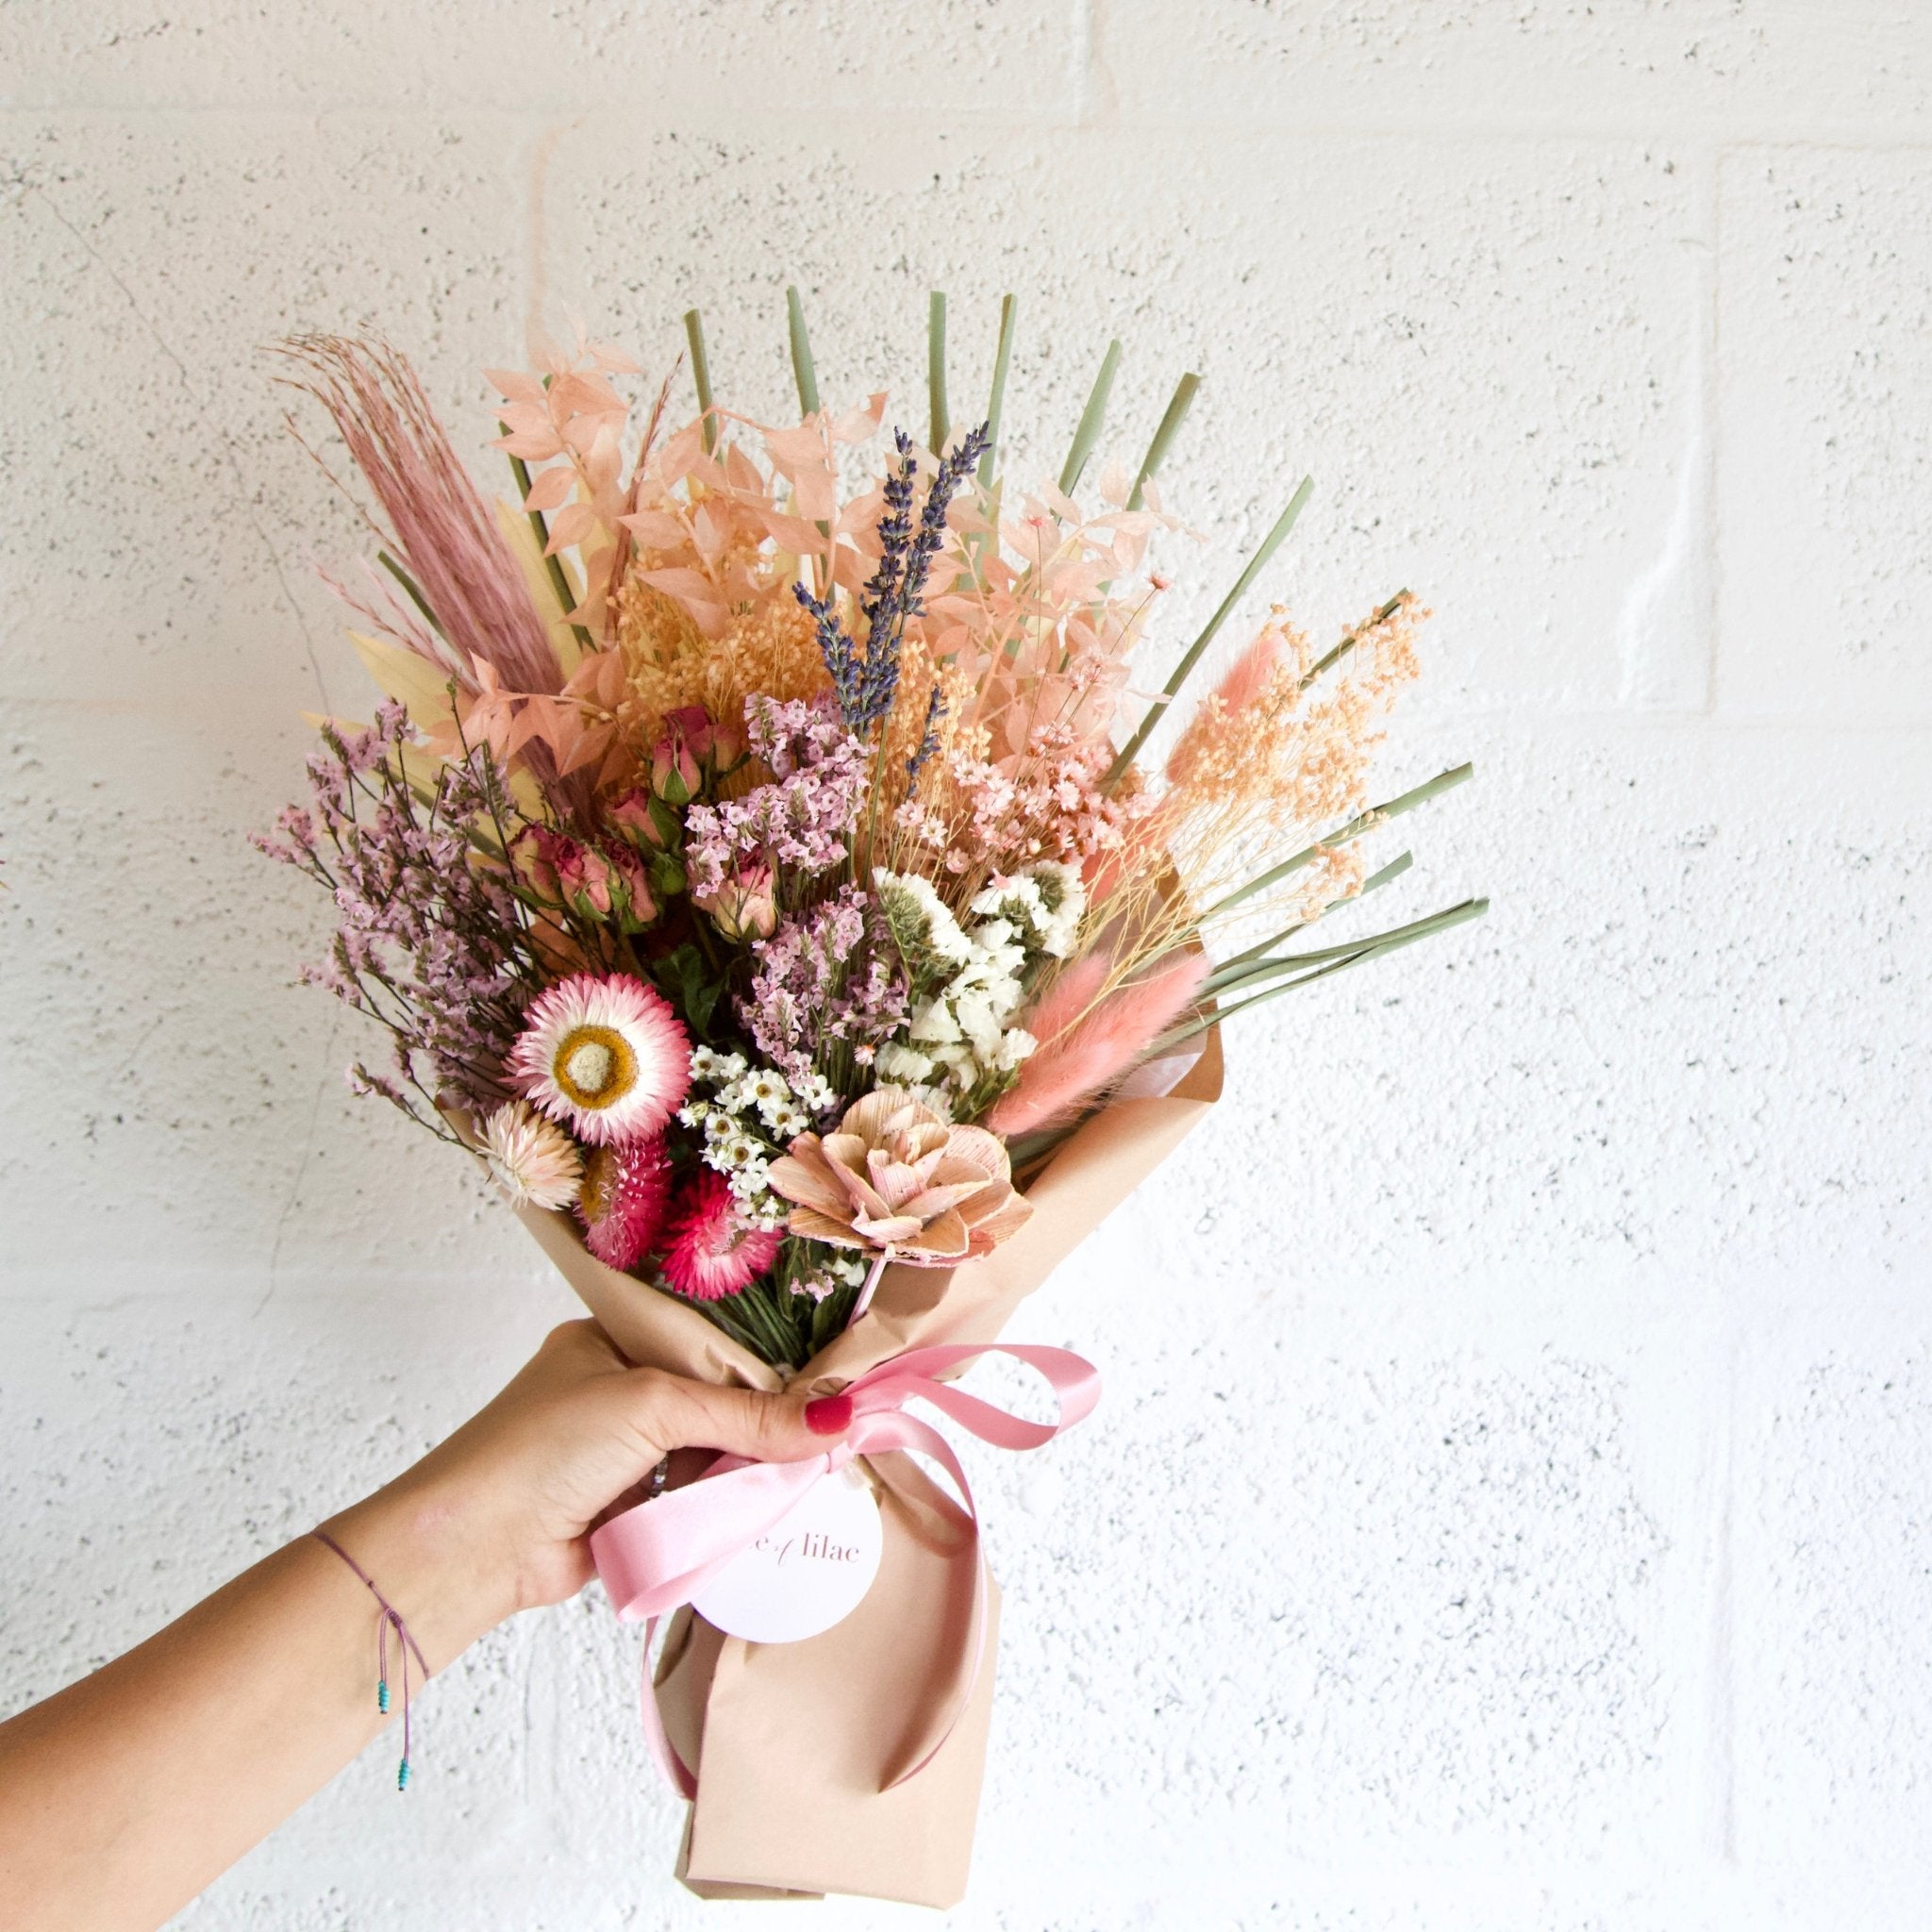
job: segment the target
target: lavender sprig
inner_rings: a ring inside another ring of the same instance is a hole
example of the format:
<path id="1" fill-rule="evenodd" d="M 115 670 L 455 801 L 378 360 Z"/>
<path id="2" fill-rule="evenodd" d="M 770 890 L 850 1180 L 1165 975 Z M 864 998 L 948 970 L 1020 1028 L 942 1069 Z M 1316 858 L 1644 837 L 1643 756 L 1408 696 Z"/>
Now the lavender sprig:
<path id="1" fill-rule="evenodd" d="M 923 596 L 932 564 L 944 541 L 948 505 L 989 444 L 988 428 L 983 425 L 964 436 L 940 462 L 915 526 L 910 512 L 918 462 L 906 431 L 894 431 L 900 463 L 886 478 L 884 509 L 877 526 L 881 543 L 879 564 L 862 591 L 859 608 L 868 625 L 863 651 L 840 622 L 831 594 L 819 599 L 802 583 L 793 588 L 800 604 L 814 618 L 818 641 L 848 729 L 864 738 L 891 712 L 898 687 L 904 623 L 924 611 Z"/>
<path id="2" fill-rule="evenodd" d="M 938 724 L 947 712 L 946 701 L 940 686 L 936 681 L 930 692 L 923 735 L 918 748 L 907 765 L 908 788 L 915 787 L 922 769 L 939 748 Z"/>

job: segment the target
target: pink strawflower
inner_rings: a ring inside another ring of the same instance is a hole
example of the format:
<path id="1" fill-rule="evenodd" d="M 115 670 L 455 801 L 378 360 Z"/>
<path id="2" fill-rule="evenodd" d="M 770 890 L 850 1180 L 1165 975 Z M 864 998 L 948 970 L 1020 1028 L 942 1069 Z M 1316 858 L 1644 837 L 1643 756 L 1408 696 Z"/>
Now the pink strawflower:
<path id="1" fill-rule="evenodd" d="M 694 1300 L 717 1300 L 742 1291 L 774 1263 L 781 1242 L 781 1231 L 754 1228 L 739 1212 L 724 1176 L 708 1168 L 678 1196 L 678 1212 L 662 1264 L 667 1283 L 677 1292 Z"/>
<path id="2" fill-rule="evenodd" d="M 578 1194 L 582 1164 L 578 1150 L 559 1128 L 522 1100 L 504 1103 L 488 1118 L 483 1134 L 484 1152 L 491 1174 L 514 1207 L 554 1210 L 569 1205 Z"/>
<path id="3" fill-rule="evenodd" d="M 651 1139 L 595 1148 L 586 1162 L 576 1208 L 586 1229 L 586 1246 L 601 1260 L 621 1271 L 629 1271 L 649 1253 L 663 1228 L 670 1193 L 671 1165 L 660 1140 Z"/>
<path id="4" fill-rule="evenodd" d="M 524 1030 L 510 1050 L 506 1067 L 512 1084 L 553 1119 L 568 1124 L 579 1139 L 593 1145 L 610 1145 L 658 1134 L 688 1091 L 690 1042 L 665 999 L 631 975 L 578 974 L 546 990 L 525 1011 Z"/>

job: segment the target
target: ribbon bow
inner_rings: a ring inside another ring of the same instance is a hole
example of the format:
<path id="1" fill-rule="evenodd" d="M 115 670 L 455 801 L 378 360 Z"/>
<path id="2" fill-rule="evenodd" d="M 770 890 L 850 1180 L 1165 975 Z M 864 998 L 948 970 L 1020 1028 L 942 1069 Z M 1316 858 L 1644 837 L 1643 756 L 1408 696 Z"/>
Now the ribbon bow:
<path id="1" fill-rule="evenodd" d="M 930 1457 L 954 1479 L 976 1544 L 977 1518 L 965 1471 L 943 1435 L 902 1407 L 912 1396 L 926 1400 L 980 1441 L 1013 1451 L 1038 1449 L 1091 1412 L 1101 1393 L 1098 1372 L 1070 1350 L 1027 1345 L 948 1344 L 908 1350 L 881 1363 L 846 1387 L 854 1416 L 846 1435 L 824 1454 L 795 1462 L 767 1463 L 723 1456 L 698 1482 L 631 1508 L 599 1527 L 590 1539 L 593 1560 L 621 1619 L 646 1622 L 643 1727 L 655 1759 L 670 1784 L 689 1800 L 696 1795 L 696 1781 L 665 1735 L 650 1679 L 650 1646 L 658 1619 L 689 1600 L 786 1515 L 816 1482 L 860 1456 L 904 1450 Z M 1031 1423 L 936 1377 L 990 1353 L 1007 1356 L 1036 1369 L 1053 1389 L 1059 1413 L 1053 1424 Z M 971 1659 L 964 1695 L 936 1741 L 917 1760 L 887 1779 L 886 1789 L 918 1773 L 937 1755 L 976 1684 L 984 1638 L 984 1570 L 974 1548 L 973 1613 L 968 1626 Z"/>

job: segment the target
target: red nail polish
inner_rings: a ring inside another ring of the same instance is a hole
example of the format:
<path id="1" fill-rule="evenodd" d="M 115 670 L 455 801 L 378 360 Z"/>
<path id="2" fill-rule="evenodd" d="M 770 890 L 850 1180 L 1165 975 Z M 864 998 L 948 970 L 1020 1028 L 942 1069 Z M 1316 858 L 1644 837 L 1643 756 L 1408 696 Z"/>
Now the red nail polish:
<path id="1" fill-rule="evenodd" d="M 806 1405 L 804 1418 L 808 1427 L 816 1434 L 828 1436 L 841 1434 L 848 1428 L 852 1418 L 853 1403 L 849 1394 L 840 1393 L 814 1399 Z"/>

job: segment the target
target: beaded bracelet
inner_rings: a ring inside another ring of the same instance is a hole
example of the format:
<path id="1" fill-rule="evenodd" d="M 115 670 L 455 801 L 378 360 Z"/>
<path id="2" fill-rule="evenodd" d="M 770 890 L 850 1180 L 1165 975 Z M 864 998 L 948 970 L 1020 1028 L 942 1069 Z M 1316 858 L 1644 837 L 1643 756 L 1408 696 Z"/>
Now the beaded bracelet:
<path id="1" fill-rule="evenodd" d="M 310 1532 L 314 1539 L 335 1553 L 370 1591 L 379 1606 L 377 1709 L 386 1716 L 391 1705 L 388 1676 L 388 1640 L 392 1625 L 397 1637 L 402 1676 L 403 1718 L 403 1750 L 397 1776 L 397 1790 L 407 1790 L 410 1774 L 410 1732 L 411 1692 L 408 1663 L 412 1654 L 425 1682 L 431 1673 L 402 1615 L 384 1597 L 373 1580 L 336 1541 L 320 1528 Z"/>

